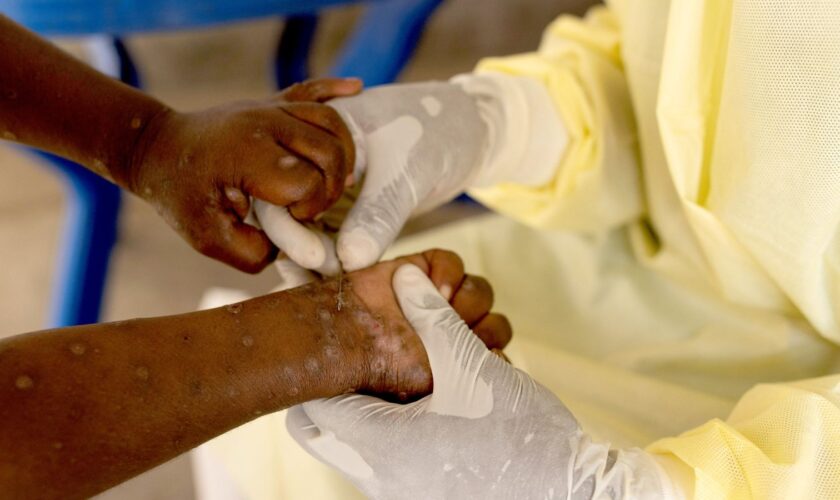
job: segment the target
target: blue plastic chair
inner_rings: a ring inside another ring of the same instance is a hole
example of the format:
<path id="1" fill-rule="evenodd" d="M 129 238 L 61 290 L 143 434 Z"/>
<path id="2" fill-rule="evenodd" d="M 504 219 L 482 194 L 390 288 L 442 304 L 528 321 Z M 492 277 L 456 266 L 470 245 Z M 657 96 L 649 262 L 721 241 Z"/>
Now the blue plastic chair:
<path id="1" fill-rule="evenodd" d="M 79 36 L 108 35 L 105 45 L 111 51 L 115 62 L 109 73 L 131 85 L 140 86 L 139 76 L 128 52 L 119 37 L 144 32 L 182 30 L 223 23 L 272 16 L 287 16 L 275 57 L 274 74 L 278 87 L 283 87 L 309 77 L 307 65 L 311 45 L 317 26 L 318 12 L 330 6 L 359 2 L 356 0 L 241 0 L 234 2 L 219 0 L 0 0 L 0 12 L 44 36 Z M 55 327 L 94 323 L 99 320 L 110 255 L 117 238 L 117 224 L 120 205 L 120 190 L 75 163 L 43 152 L 35 152 L 56 168 L 65 182 L 68 194 L 67 210 L 51 304 L 50 325 Z M 366 10 L 329 73 L 335 76 L 357 76 L 370 86 L 394 81 L 412 55 L 427 20 L 442 0 L 375 0 L 367 3 Z"/>

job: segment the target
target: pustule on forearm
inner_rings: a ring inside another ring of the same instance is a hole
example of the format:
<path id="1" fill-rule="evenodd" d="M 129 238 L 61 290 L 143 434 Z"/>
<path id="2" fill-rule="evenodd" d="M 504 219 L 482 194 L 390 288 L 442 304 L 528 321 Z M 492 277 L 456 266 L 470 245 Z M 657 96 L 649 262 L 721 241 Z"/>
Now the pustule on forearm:
<path id="1" fill-rule="evenodd" d="M 397 268 L 409 262 L 436 278 L 436 286 L 452 289 L 452 306 L 494 346 L 503 346 L 510 337 L 510 324 L 490 312 L 493 291 L 479 279 L 464 275 L 463 265 L 453 253 L 431 249 L 423 254 L 386 262 L 345 276 L 343 308 L 339 311 L 335 300 L 339 282 L 327 280 L 215 309 L 180 315 L 28 333 L 0 341 L 0 489 L 5 497 L 71 498 L 90 496 L 193 448 L 197 445 L 261 415 L 307 401 L 353 392 L 373 394 L 404 401 L 427 395 L 432 389 L 431 371 L 423 345 L 403 315 L 392 290 L 392 279 Z"/>
<path id="2" fill-rule="evenodd" d="M 176 316 L 136 320 L 19 335 L 0 342 L 0 482 L 7 492 L 17 491 L 26 496 L 26 487 L 36 486 L 38 495 L 91 495 L 188 450 L 209 439 L 261 415 L 316 398 L 334 396 L 357 388 L 361 382 L 360 360 L 352 351 L 355 340 L 342 338 L 349 326 L 321 309 L 318 290 L 302 289 L 276 294 L 217 309 Z"/>

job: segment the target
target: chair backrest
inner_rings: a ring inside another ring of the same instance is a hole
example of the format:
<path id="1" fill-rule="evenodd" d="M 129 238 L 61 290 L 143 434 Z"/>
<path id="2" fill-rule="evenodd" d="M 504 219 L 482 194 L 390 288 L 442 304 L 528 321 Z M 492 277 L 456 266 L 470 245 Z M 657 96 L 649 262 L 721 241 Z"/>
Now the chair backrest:
<path id="1" fill-rule="evenodd" d="M 45 36 L 81 36 L 95 34 L 121 35 L 153 31 L 181 30 L 240 20 L 252 19 L 275 15 L 282 16 L 315 13 L 326 7 L 357 2 L 361 0 L 130 0 L 0 0 L 0 12 L 14 20 Z"/>

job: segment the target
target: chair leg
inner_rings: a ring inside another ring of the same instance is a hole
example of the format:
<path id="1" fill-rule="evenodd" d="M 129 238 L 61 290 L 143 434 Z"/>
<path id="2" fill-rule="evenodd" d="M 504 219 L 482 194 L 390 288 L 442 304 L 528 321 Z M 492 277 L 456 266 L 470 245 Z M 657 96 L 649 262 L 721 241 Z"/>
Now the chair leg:
<path id="1" fill-rule="evenodd" d="M 389 83 L 395 80 L 412 55 L 428 19 L 443 0 L 382 0 L 370 3 L 329 74 L 337 76 L 360 77 L 368 86 Z M 279 42 L 274 63 L 274 76 L 278 87 L 282 88 L 309 77 L 308 58 L 317 27 L 317 14 L 302 14 L 288 17 Z"/>
<path id="2" fill-rule="evenodd" d="M 67 195 L 66 212 L 50 312 L 50 326 L 57 327 L 94 323 L 99 320 L 110 257 L 117 235 L 117 223 L 120 205 L 120 191 L 118 187 L 100 178 L 83 167 L 62 158 L 45 153 L 39 153 L 64 174 Z"/>
<path id="3" fill-rule="evenodd" d="M 113 49 L 118 58 L 119 64 L 119 74 L 117 76 L 122 82 L 134 87 L 140 88 L 141 84 L 140 76 L 136 66 L 133 61 L 123 40 L 118 37 L 114 37 L 112 41 Z"/>
<path id="4" fill-rule="evenodd" d="M 65 220 L 61 239 L 57 271 L 52 293 L 49 323 L 51 327 L 60 327 L 99 322 L 111 253 L 117 239 L 117 226 L 121 201 L 121 193 L 119 188 L 97 176 L 78 164 L 47 153 L 37 152 L 61 173 L 66 185 L 67 200 Z M 140 82 L 137 70 L 123 42 L 118 38 L 99 38 L 92 41 L 92 47 L 103 71 L 128 84 L 139 87 Z"/>
<path id="5" fill-rule="evenodd" d="M 284 88 L 294 83 L 307 79 L 309 75 L 308 58 L 317 27 L 318 16 L 314 14 L 303 14 L 287 17 L 275 54 L 274 65 L 274 77 L 278 88 Z"/>
<path id="6" fill-rule="evenodd" d="M 384 0 L 370 3 L 367 9 L 333 68 L 331 74 L 343 77 L 357 76 L 361 78 L 367 86 L 389 83 L 395 80 L 410 58 L 414 51 L 428 19 L 443 0 Z"/>

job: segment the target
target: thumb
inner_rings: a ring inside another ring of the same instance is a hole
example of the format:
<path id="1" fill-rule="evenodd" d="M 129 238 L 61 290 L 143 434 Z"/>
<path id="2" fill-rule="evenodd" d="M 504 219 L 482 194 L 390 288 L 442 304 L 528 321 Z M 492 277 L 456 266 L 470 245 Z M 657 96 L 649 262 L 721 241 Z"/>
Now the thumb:
<path id="1" fill-rule="evenodd" d="M 337 253 L 346 270 L 353 271 L 365 268 L 376 263 L 385 251 L 394 241 L 417 206 L 428 194 L 428 186 L 419 186 L 408 174 L 407 156 L 423 131 L 414 129 L 421 126 L 409 118 L 405 118 L 404 126 L 390 130 L 387 126 L 367 136 L 366 153 L 360 153 L 364 148 L 356 148 L 360 158 L 365 156 L 366 170 L 361 191 L 341 227 L 338 238 Z M 404 119 L 398 118 L 395 123 Z"/>
<path id="2" fill-rule="evenodd" d="M 270 240 L 293 261 L 302 267 L 327 275 L 335 275 L 340 270 L 334 244 L 330 238 L 323 234 L 309 229 L 293 218 L 285 207 L 276 206 L 262 200 L 254 200 L 254 210 L 261 226 Z"/>
<path id="3" fill-rule="evenodd" d="M 218 212 L 210 215 L 211 218 L 206 220 L 202 227 L 214 228 L 212 232 L 207 231 L 197 234 L 187 234 L 188 241 L 198 250 L 205 255 L 226 263 L 242 271 L 253 274 L 261 271 L 276 258 L 277 250 L 270 240 L 261 230 L 242 221 L 234 214 L 227 212 Z"/>
<path id="4" fill-rule="evenodd" d="M 309 454 L 314 454 L 308 444 L 309 440 L 315 438 L 320 434 L 320 430 L 309 417 L 301 405 L 290 407 L 287 411 L 285 423 L 290 436 Z"/>
<path id="5" fill-rule="evenodd" d="M 400 267 L 394 274 L 393 287 L 403 313 L 423 342 L 430 363 L 434 384 L 434 391 L 429 399 L 427 411 L 447 415 L 469 418 L 480 418 L 489 414 L 494 406 L 492 386 L 481 376 L 481 369 L 490 357 L 494 357 L 449 304 L 439 293 L 425 273 L 411 263 Z"/>
<path id="6" fill-rule="evenodd" d="M 287 101 L 305 101 L 324 102 L 334 98 L 339 97 L 355 95 L 362 91 L 364 84 L 359 78 L 321 78 L 308 80 L 294 84 L 279 93 L 278 98 Z"/>

